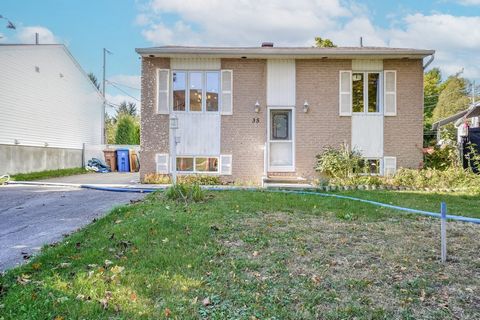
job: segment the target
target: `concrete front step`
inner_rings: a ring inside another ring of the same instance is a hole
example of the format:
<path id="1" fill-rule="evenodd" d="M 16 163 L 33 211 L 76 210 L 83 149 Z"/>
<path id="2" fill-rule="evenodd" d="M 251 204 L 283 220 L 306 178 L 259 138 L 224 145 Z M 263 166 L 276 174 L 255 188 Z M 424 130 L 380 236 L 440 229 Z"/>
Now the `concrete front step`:
<path id="1" fill-rule="evenodd" d="M 305 183 L 264 183 L 263 186 L 264 188 L 269 189 L 312 189 L 313 187 L 314 186 L 310 184 L 303 182 Z"/>
<path id="2" fill-rule="evenodd" d="M 264 183 L 276 183 L 295 184 L 304 184 L 308 181 L 304 178 L 293 176 L 269 176 L 264 179 Z"/>

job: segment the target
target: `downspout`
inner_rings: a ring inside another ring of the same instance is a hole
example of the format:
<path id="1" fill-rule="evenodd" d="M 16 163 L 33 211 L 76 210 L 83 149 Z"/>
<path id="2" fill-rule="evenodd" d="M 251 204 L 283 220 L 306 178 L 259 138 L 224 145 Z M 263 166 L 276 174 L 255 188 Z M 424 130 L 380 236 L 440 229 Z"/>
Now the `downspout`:
<path id="1" fill-rule="evenodd" d="M 424 70 L 433 62 L 435 57 L 433 53 L 430 58 L 427 62 L 423 67 L 423 71 Z"/>

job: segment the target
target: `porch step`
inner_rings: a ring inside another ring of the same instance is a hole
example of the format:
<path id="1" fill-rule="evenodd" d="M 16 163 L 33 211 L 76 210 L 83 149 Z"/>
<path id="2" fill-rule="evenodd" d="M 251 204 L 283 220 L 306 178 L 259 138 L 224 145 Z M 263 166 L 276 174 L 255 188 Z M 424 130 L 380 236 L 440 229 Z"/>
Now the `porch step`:
<path id="1" fill-rule="evenodd" d="M 301 183 L 269 183 L 265 182 L 263 186 L 264 188 L 269 189 L 295 189 L 299 190 L 308 189 L 312 189 L 313 187 L 314 186 L 305 182 Z"/>

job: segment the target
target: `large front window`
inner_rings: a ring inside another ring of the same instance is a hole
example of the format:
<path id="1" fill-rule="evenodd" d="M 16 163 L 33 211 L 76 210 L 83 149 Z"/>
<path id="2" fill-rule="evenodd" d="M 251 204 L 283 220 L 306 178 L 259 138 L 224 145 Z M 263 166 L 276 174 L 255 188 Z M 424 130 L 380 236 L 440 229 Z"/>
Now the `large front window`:
<path id="1" fill-rule="evenodd" d="M 381 74 L 378 72 L 354 72 L 352 75 L 352 108 L 354 113 L 377 113 L 381 112 L 380 108 L 381 104 Z"/>
<path id="2" fill-rule="evenodd" d="M 199 112 L 205 111 L 210 112 L 219 112 L 220 71 L 174 71 L 172 77 L 173 99 L 173 110 L 176 111 Z"/>

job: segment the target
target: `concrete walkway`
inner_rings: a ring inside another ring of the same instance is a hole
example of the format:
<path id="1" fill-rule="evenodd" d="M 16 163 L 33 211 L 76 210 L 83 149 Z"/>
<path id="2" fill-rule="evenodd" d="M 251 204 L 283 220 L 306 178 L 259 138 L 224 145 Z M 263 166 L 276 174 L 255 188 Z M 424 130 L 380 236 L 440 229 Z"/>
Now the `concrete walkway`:
<path id="1" fill-rule="evenodd" d="M 24 257 L 36 253 L 43 245 L 52 243 L 61 240 L 63 234 L 70 233 L 88 224 L 94 219 L 104 215 L 115 206 L 128 203 L 132 200 L 142 199 L 146 194 L 132 193 L 121 193 L 55 186 L 35 186 L 8 185 L 0 187 L 0 272 L 25 261 Z"/>

